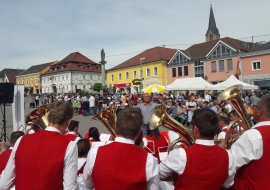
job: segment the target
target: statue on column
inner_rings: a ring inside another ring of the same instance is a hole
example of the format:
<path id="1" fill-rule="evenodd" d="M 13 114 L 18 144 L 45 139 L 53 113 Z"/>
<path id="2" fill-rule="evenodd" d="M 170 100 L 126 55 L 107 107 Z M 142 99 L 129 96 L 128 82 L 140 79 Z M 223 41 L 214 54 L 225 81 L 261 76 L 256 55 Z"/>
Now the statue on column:
<path id="1" fill-rule="evenodd" d="M 103 48 L 101 51 L 101 61 L 104 62 L 105 60 L 105 53 Z"/>

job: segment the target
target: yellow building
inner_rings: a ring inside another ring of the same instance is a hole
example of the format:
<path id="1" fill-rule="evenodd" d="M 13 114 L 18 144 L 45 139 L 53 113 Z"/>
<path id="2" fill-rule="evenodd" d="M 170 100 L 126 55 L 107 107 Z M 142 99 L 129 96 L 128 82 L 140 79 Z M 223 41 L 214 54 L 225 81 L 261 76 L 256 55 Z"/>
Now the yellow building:
<path id="1" fill-rule="evenodd" d="M 40 75 L 43 74 L 49 70 L 50 66 L 55 64 L 59 62 L 57 61 L 53 61 L 55 62 L 46 63 L 32 66 L 23 72 L 16 76 L 16 84 L 23 84 L 25 88 L 25 93 L 30 94 L 38 94 L 42 93 L 41 90 L 42 89 L 41 84 Z"/>
<path id="2" fill-rule="evenodd" d="M 155 48 L 148 49 L 143 52 L 120 64 L 108 70 L 107 71 L 107 84 L 110 88 L 114 88 L 114 91 L 119 89 L 122 92 L 131 93 L 136 92 L 140 92 L 139 85 L 133 85 L 132 81 L 135 79 L 144 79 L 142 89 L 148 85 L 153 84 L 160 84 L 165 86 L 167 82 L 166 81 L 166 64 L 174 55 L 177 51 L 173 49 L 161 47 L 153 47 Z"/>

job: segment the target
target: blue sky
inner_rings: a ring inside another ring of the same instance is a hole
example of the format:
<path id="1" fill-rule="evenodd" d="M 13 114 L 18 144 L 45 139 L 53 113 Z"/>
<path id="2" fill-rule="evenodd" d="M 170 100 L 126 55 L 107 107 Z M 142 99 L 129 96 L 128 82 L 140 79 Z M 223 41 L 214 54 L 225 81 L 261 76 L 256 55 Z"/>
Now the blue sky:
<path id="1" fill-rule="evenodd" d="M 210 0 L 151 0 L 147 1 L 143 0 L 69 0 L 48 0 L 44 1 L 28 0 L 19 1 L 15 0 L 11 1 L 1 1 L 0 10 L 1 27 L 0 28 L 0 70 L 7 68 L 15 68 L 26 69 L 33 65 L 36 65 L 62 59 L 72 52 L 79 52 L 97 62 L 100 60 L 100 52 L 103 47 L 106 54 L 106 69 L 110 68 L 134 56 L 139 52 L 152 47 L 163 45 L 170 48 L 181 49 L 186 49 L 190 45 L 174 45 L 177 44 L 192 44 L 204 42 L 209 20 L 210 4 Z M 251 36 L 267 35 L 269 36 L 254 37 L 254 42 L 265 41 L 270 41 L 270 19 L 269 14 L 270 0 L 213 0 L 213 8 L 217 26 L 222 37 L 243 38 L 244 41 L 251 41 Z"/>

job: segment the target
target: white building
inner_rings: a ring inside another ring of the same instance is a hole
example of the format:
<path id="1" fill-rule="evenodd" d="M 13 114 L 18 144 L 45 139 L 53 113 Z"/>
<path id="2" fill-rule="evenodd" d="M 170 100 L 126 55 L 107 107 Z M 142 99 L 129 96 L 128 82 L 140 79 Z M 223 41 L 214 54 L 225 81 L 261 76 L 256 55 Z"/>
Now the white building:
<path id="1" fill-rule="evenodd" d="M 91 60 L 78 52 L 75 52 L 70 54 L 58 63 L 54 65 L 51 65 L 49 71 L 41 75 L 41 79 L 42 93 L 66 93 L 71 92 L 75 93 L 77 91 L 82 90 L 92 92 L 92 88 L 95 83 L 101 83 L 101 65 Z"/>

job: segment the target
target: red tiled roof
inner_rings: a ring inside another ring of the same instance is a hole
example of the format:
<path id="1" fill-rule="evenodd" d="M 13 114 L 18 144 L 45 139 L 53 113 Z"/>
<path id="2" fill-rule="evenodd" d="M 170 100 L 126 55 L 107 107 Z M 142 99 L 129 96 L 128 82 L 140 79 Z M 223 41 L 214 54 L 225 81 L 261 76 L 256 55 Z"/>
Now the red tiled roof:
<path id="1" fill-rule="evenodd" d="M 140 64 L 140 58 L 146 58 L 146 60 L 144 60 L 143 59 L 142 64 L 145 64 L 153 62 L 162 60 L 167 61 L 169 61 L 177 51 L 178 50 L 168 48 L 160 47 L 153 47 L 155 48 L 148 49 L 137 55 L 133 57 L 114 67 L 108 70 L 108 71 L 120 69 L 130 67 L 135 66 Z"/>
<path id="2" fill-rule="evenodd" d="M 237 50 L 248 51 L 249 51 L 248 47 L 245 46 L 246 42 L 245 42 L 235 39 L 227 37 L 226 37 L 224 38 L 223 38 L 215 40 L 193 45 L 189 47 L 186 51 L 191 57 L 193 59 L 205 57 L 216 44 L 220 41 L 224 42 L 225 43 L 233 48 Z"/>
<path id="3" fill-rule="evenodd" d="M 64 71 L 75 71 L 94 72 L 101 72 L 101 68 L 101 64 L 99 64 L 91 60 L 78 52 L 76 52 L 69 54 L 69 55 L 56 64 L 55 65 L 51 65 L 49 70 L 44 74 L 52 73 L 56 73 Z M 92 69 L 89 69 L 89 66 L 92 66 Z M 83 66 L 83 68 L 80 68 L 80 66 Z M 98 66 L 100 69 L 100 70 L 98 70 Z M 64 67 L 62 70 L 62 66 Z M 50 70 L 51 68 L 52 70 L 51 72 Z M 57 68 L 57 70 L 54 69 Z"/>
<path id="4" fill-rule="evenodd" d="M 58 63 L 56 64 L 71 63 L 69 62 L 76 63 L 82 63 L 97 64 L 97 63 L 91 60 L 85 56 L 78 52 L 75 52 L 68 55 L 68 56 L 63 59 Z"/>
<path id="5" fill-rule="evenodd" d="M 46 74 L 52 73 L 56 73 L 64 71 L 74 71 L 91 72 L 97 72 L 101 73 L 101 65 L 99 64 L 90 64 L 92 65 L 92 69 L 89 69 L 89 66 L 86 64 L 85 63 L 83 68 L 79 68 L 81 67 L 76 63 L 70 63 L 66 64 L 62 70 L 62 66 L 57 67 L 57 70 L 53 69 L 55 68 L 55 64 L 52 71 L 50 71 L 50 70 L 45 73 L 44 72 L 44 76 Z M 100 67 L 100 70 L 98 70 L 98 67 Z"/>
<path id="6" fill-rule="evenodd" d="M 7 77 L 9 82 L 12 83 L 16 84 L 16 74 L 6 74 Z"/>

